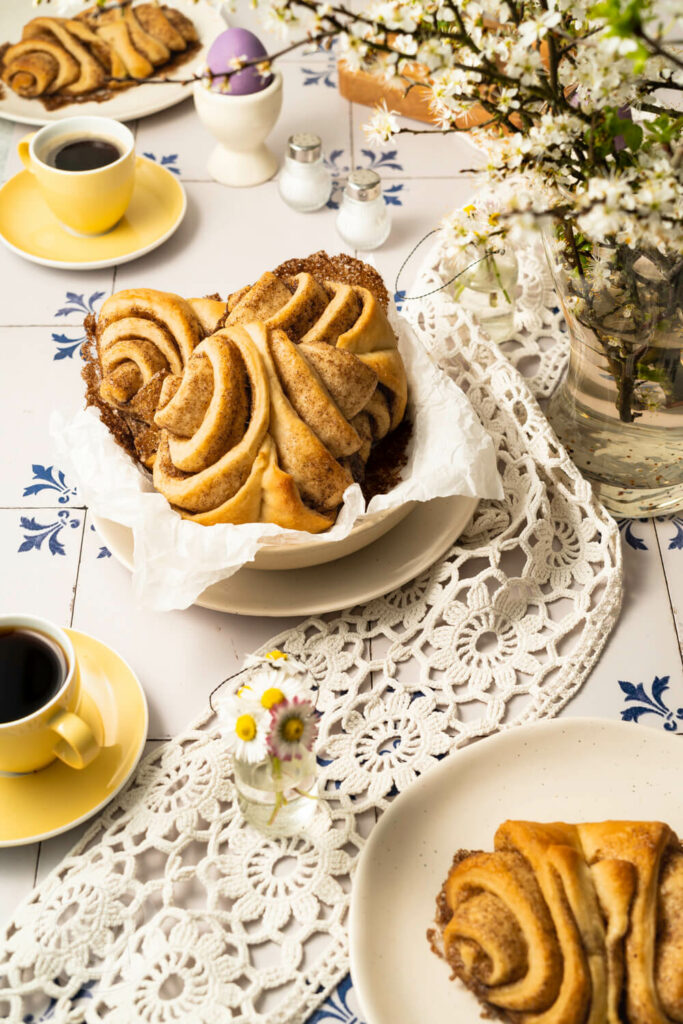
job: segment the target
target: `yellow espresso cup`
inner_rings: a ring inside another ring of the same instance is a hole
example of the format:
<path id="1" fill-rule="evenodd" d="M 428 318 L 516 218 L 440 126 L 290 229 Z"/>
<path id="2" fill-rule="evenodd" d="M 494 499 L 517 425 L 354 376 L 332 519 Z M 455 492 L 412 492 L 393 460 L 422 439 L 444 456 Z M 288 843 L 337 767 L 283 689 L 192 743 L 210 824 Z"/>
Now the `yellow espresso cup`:
<path id="1" fill-rule="evenodd" d="M 73 233 L 88 236 L 103 234 L 115 226 L 125 213 L 133 192 L 136 162 L 133 134 L 124 124 L 105 117 L 86 116 L 68 118 L 45 126 L 39 131 L 25 136 L 18 144 L 19 155 L 24 165 L 34 176 L 45 201 L 61 223 Z M 114 162 L 94 169 L 78 171 L 60 169 L 50 164 L 51 157 L 64 145 L 86 139 L 97 139 L 112 143 L 121 154 Z"/>
<path id="2" fill-rule="evenodd" d="M 58 758 L 72 768 L 82 769 L 92 762 L 99 750 L 98 742 L 89 724 L 80 716 L 81 690 L 80 672 L 72 642 L 66 633 L 45 619 L 24 615 L 0 615 L 0 634 L 10 631 L 30 631 L 40 634 L 59 647 L 64 657 L 64 678 L 55 693 L 41 706 L 25 717 L 10 721 L 0 722 L 0 772 L 21 774 L 39 770 Z M 19 681 L 9 673 L 0 680 L 2 686 L 18 685 Z"/>

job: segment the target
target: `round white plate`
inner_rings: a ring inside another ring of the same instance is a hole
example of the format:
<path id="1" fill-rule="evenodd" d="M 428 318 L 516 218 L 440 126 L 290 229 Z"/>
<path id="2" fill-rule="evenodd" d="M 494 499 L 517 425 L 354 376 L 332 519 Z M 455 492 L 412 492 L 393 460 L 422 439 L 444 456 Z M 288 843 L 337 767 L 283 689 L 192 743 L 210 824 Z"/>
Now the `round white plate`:
<path id="1" fill-rule="evenodd" d="M 570 718 L 515 728 L 454 753 L 400 795 L 375 827 L 361 854 L 353 885 L 350 921 L 351 973 L 366 1024 L 473 1024 L 481 1018 L 481 1004 L 458 982 L 450 980 L 450 968 L 430 950 L 425 934 L 434 922 L 436 897 L 448 873 L 454 853 L 460 849 L 491 850 L 495 828 L 506 819 L 581 822 L 621 819 L 662 820 L 683 835 L 683 799 L 679 782 L 683 772 L 683 743 L 665 733 L 629 723 Z"/>
<path id="2" fill-rule="evenodd" d="M 88 102 L 68 104 L 53 111 L 46 110 L 39 99 L 26 99 L 17 95 L 7 86 L 3 85 L 3 95 L 0 99 L 0 118 L 35 125 L 42 125 L 68 117 L 92 115 L 110 117 L 124 122 L 152 114 L 177 104 L 192 95 L 190 86 L 170 82 L 134 86 L 103 102 Z M 87 6 L 84 0 L 71 0 L 67 3 L 55 0 L 36 9 L 32 0 L 4 0 L 0 5 L 0 44 L 20 41 L 23 27 L 26 22 L 38 16 L 67 16 L 82 12 Z M 196 27 L 202 45 L 195 55 L 172 73 L 174 78 L 187 78 L 197 71 L 205 61 L 206 52 L 214 38 L 227 27 L 219 11 L 204 0 L 165 0 L 191 19 Z"/>
<path id="3" fill-rule="evenodd" d="M 272 617 L 316 614 L 348 608 L 383 595 L 411 580 L 437 560 L 465 529 L 478 503 L 478 498 L 450 497 L 419 504 L 404 520 L 375 542 L 355 553 L 326 564 L 299 569 L 272 571 L 243 568 L 231 577 L 207 588 L 194 604 L 213 610 L 238 614 Z M 133 563 L 133 536 L 131 528 L 94 516 L 95 527 L 112 554 L 131 570 Z"/>

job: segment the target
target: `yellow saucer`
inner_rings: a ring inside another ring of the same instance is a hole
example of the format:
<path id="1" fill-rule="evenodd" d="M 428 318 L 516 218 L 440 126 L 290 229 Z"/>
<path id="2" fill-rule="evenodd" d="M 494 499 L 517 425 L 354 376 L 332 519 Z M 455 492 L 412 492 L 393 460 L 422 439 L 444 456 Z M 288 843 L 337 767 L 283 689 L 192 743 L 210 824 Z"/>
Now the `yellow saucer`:
<path id="1" fill-rule="evenodd" d="M 146 158 L 138 157 L 134 192 L 125 216 L 112 230 L 100 236 L 82 237 L 72 234 L 60 224 L 43 199 L 34 176 L 27 170 L 19 172 L 0 189 L 0 239 L 10 250 L 35 263 L 63 269 L 98 269 L 127 262 L 143 255 L 160 245 L 172 235 L 182 221 L 186 208 L 186 196 L 182 185 L 167 169 Z"/>
<path id="2" fill-rule="evenodd" d="M 72 769 L 57 759 L 39 772 L 16 776 L 0 775 L 0 848 L 42 841 L 86 821 L 112 799 L 128 780 L 143 752 L 148 726 L 147 702 L 140 683 L 128 664 L 113 650 L 89 635 L 73 630 L 66 630 L 73 643 L 81 670 L 82 696 L 78 711 L 92 727 L 102 748 L 92 763 L 82 770 Z"/>

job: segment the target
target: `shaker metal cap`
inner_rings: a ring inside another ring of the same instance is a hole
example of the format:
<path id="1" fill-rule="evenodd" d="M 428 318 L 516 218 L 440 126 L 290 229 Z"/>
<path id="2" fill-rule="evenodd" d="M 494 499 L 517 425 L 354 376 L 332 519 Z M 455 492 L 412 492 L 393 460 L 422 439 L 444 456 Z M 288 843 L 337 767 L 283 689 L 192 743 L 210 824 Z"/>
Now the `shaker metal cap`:
<path id="1" fill-rule="evenodd" d="M 369 201 L 381 196 L 381 181 L 380 177 L 376 171 L 368 169 L 358 169 L 350 172 L 345 189 L 345 194 L 356 201 L 365 202 Z"/>
<path id="2" fill-rule="evenodd" d="M 303 163 L 310 163 L 314 162 L 320 158 L 322 150 L 322 145 L 320 137 L 311 133 L 298 133 L 289 137 L 288 142 L 288 156 L 295 161 Z"/>

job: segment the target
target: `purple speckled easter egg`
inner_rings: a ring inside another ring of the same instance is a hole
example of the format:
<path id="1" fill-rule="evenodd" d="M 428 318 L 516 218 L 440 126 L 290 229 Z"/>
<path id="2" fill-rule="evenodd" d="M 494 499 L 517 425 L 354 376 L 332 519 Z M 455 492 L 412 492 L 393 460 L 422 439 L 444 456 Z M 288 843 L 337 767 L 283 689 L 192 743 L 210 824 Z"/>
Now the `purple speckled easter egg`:
<path id="1" fill-rule="evenodd" d="M 212 74 L 220 76 L 232 69 L 234 59 L 249 60 L 265 58 L 268 54 L 259 39 L 250 31 L 236 27 L 226 29 L 216 38 L 210 47 L 207 58 L 207 65 Z M 272 83 L 272 74 L 263 77 L 254 65 L 231 75 L 228 79 L 221 77 L 213 78 L 212 89 L 232 95 L 248 95 L 262 90 Z"/>

